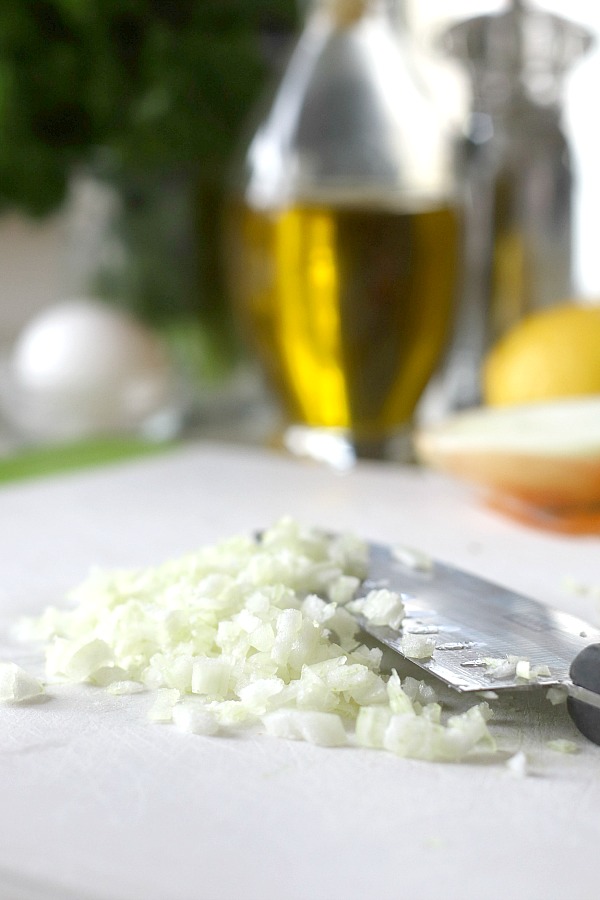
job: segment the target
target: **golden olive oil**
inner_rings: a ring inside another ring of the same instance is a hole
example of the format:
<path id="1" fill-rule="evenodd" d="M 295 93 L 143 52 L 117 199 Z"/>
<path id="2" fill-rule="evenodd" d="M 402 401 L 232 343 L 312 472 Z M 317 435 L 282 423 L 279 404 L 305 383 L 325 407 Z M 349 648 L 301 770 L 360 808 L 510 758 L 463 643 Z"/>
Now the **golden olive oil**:
<path id="1" fill-rule="evenodd" d="M 358 439 L 381 440 L 409 421 L 418 400 L 442 353 L 450 319 L 456 280 L 458 230 L 456 215 L 450 208 L 405 213 L 377 208 L 332 207 L 306 204 L 275 211 L 256 211 L 240 205 L 233 210 L 230 252 L 232 284 L 237 309 L 290 422 L 347 430 Z"/>

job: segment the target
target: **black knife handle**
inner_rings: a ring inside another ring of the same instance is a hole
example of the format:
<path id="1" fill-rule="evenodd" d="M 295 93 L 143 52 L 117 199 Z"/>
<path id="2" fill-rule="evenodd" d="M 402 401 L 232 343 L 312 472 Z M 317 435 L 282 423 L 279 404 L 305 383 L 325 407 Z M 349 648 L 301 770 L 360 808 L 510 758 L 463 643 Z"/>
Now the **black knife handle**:
<path id="1" fill-rule="evenodd" d="M 574 684 L 600 695 L 600 644 L 592 644 L 583 649 L 574 660 L 570 668 L 570 678 Z M 568 711 L 575 725 L 583 735 L 596 744 L 600 745 L 600 710 L 580 700 L 569 697 L 567 701 Z"/>

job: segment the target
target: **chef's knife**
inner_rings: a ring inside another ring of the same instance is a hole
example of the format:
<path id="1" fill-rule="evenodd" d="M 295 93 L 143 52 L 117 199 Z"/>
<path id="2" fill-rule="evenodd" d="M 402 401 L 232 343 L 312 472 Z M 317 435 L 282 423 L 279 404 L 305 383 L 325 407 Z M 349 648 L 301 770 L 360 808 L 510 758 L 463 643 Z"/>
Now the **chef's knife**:
<path id="1" fill-rule="evenodd" d="M 568 695 L 567 706 L 572 719 L 580 731 L 593 742 L 600 744 L 600 630 L 578 618 L 476 576 L 437 561 L 417 559 L 406 564 L 407 554 L 388 547 L 371 544 L 370 549 L 369 577 L 363 584 L 364 591 L 383 586 L 402 595 L 407 617 L 399 630 L 374 625 L 358 615 L 359 623 L 365 632 L 403 656 L 402 637 L 407 632 L 430 635 L 436 639 L 432 658 L 410 660 L 459 692 L 517 689 L 532 686 L 532 682 L 517 676 L 515 672 L 500 677 L 489 664 L 490 659 L 506 659 L 512 656 L 529 662 L 532 668 L 549 669 L 550 675 L 537 676 L 535 684 L 563 687 Z"/>

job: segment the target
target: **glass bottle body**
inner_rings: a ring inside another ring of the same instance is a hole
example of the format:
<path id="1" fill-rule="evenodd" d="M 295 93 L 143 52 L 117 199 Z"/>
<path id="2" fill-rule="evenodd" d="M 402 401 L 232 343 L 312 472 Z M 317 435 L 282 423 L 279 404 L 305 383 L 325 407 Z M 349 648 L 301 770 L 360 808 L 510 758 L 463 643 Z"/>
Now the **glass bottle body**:
<path id="1" fill-rule="evenodd" d="M 360 0 L 333 0 L 316 4 L 266 120 L 257 131 L 246 158 L 246 176 L 232 209 L 230 256 L 236 306 L 289 422 L 343 433 L 358 448 L 374 450 L 410 422 L 415 406 L 443 351 L 452 311 L 456 273 L 458 226 L 446 143 L 436 115 L 416 86 L 391 17 L 400 4 Z"/>
<path id="2" fill-rule="evenodd" d="M 526 315 L 567 299 L 572 294 L 572 209 L 573 171 L 569 141 L 562 124 L 562 91 L 565 73 L 590 47 L 590 36 L 583 27 L 515 0 L 506 11 L 469 19 L 451 27 L 442 39 L 447 52 L 465 65 L 472 87 L 471 108 L 462 139 L 457 144 L 457 162 L 467 194 L 464 249 L 465 261 L 461 303 L 445 376 L 446 404 L 451 410 L 481 403 L 480 371 L 487 351 Z"/>
<path id="3" fill-rule="evenodd" d="M 572 253 L 571 210 L 573 179 L 569 147 L 561 127 L 558 108 L 540 109 L 524 103 L 507 122 L 495 121 L 501 147 L 491 154 L 496 157 L 486 169 L 493 174 L 488 188 L 492 193 L 492 247 L 490 281 L 490 307 L 488 341 L 492 344 L 526 315 L 568 298 L 572 288 L 571 257 Z M 476 164 L 474 160 L 472 177 L 477 178 Z M 486 168 L 485 161 L 479 161 L 482 169 Z"/>

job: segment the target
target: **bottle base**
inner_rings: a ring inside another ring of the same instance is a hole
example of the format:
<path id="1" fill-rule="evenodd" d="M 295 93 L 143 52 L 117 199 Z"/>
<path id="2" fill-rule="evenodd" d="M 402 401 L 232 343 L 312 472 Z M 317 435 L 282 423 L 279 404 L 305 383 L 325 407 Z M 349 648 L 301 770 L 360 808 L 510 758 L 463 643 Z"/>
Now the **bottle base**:
<path id="1" fill-rule="evenodd" d="M 342 428 L 323 428 L 297 424 L 293 424 L 284 429 L 277 442 L 285 450 L 295 456 L 326 464 L 339 471 L 345 471 L 354 467 L 359 460 L 376 460 L 410 464 L 415 462 L 412 441 L 412 428 L 408 425 L 380 438 L 359 438 L 350 431 Z"/>

